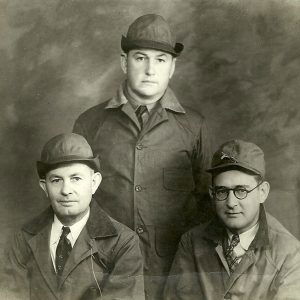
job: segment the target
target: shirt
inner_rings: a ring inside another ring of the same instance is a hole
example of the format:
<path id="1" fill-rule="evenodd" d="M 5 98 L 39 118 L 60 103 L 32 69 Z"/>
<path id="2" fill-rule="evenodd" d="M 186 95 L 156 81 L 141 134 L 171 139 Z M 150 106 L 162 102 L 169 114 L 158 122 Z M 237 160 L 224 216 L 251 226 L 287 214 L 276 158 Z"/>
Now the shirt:
<path id="1" fill-rule="evenodd" d="M 50 249 L 50 253 L 52 261 L 55 270 L 56 272 L 55 258 L 56 260 L 56 249 L 60 239 L 60 237 L 62 233 L 62 227 L 64 226 L 59 220 L 56 215 L 54 215 L 54 219 L 52 225 L 50 236 L 50 240 L 49 245 Z M 74 245 L 79 235 L 86 224 L 89 217 L 90 211 L 90 209 L 84 216 L 84 217 L 77 222 L 71 226 L 69 226 L 70 230 L 70 232 L 67 236 L 73 248 Z"/>
<path id="2" fill-rule="evenodd" d="M 239 243 L 233 250 L 236 256 L 239 257 L 239 263 L 242 257 L 248 249 L 250 245 L 254 239 L 258 230 L 259 226 L 259 224 L 258 223 L 248 230 L 240 234 L 239 235 L 240 242 Z M 229 243 L 231 242 L 233 235 L 228 229 L 227 232 L 227 233 L 229 237 Z"/>

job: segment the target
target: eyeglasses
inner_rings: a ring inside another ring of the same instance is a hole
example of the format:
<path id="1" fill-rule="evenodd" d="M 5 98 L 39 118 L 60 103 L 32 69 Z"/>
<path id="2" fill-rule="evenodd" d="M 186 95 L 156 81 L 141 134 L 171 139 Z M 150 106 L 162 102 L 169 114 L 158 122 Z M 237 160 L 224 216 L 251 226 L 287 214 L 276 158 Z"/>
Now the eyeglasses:
<path id="1" fill-rule="evenodd" d="M 258 187 L 264 182 L 262 180 L 259 184 L 252 189 L 250 190 L 245 189 L 247 188 L 242 187 L 228 188 L 224 187 L 216 188 L 211 188 L 212 195 L 214 196 L 215 200 L 219 201 L 223 201 L 227 199 L 231 190 L 234 194 L 237 199 L 241 200 L 245 199 L 248 195 L 248 193 L 252 192 L 254 190 Z"/>

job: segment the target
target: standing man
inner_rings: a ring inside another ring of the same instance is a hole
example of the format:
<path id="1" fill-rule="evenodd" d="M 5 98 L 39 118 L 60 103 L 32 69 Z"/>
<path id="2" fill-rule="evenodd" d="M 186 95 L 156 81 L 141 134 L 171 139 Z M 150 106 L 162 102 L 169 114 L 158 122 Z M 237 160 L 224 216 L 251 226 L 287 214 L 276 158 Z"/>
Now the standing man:
<path id="1" fill-rule="evenodd" d="M 217 213 L 217 217 L 206 225 L 199 225 L 183 235 L 178 251 L 175 258 L 165 292 L 166 300 L 194 300 L 202 299 L 211 300 L 232 299 L 247 300 L 251 299 L 280 300 L 286 299 L 293 300 L 300 299 L 300 242 L 293 236 L 273 217 L 265 211 L 263 204 L 268 196 L 270 187 L 265 178 L 265 164 L 263 152 L 257 145 L 239 140 L 232 140 L 222 145 L 213 157 L 212 166 L 208 171 L 212 174 L 212 185 L 210 192 Z M 278 205 L 282 205 L 289 199 L 283 199 Z"/>
<path id="2" fill-rule="evenodd" d="M 84 135 L 95 153 L 99 155 L 102 162 L 103 182 L 96 196 L 104 209 L 112 216 L 136 231 L 140 238 L 143 257 L 147 299 L 160 299 L 165 278 L 168 273 L 181 234 L 192 226 L 194 220 L 200 221 L 197 215 L 198 205 L 203 217 L 208 214 L 204 205 L 205 201 L 199 205 L 208 183 L 204 170 L 208 166 L 210 155 L 210 143 L 204 118 L 196 112 L 181 105 L 168 85 L 175 69 L 176 58 L 183 49 L 183 45 L 175 42 L 169 26 L 160 15 L 148 14 L 137 19 L 130 25 L 126 37 L 122 36 L 121 45 L 123 52 L 121 56 L 121 67 L 127 77 L 113 98 L 86 111 L 75 121 L 74 132 Z"/>
<path id="3" fill-rule="evenodd" d="M 87 300 L 100 299 L 111 300 L 115 299 L 144 300 L 143 267 L 143 261 L 139 246 L 139 240 L 135 233 L 127 227 L 108 216 L 92 198 L 101 181 L 98 157 L 94 157 L 90 146 L 82 136 L 75 134 L 62 134 L 53 138 L 44 146 L 41 156 L 41 160 L 37 162 L 37 168 L 40 179 L 40 184 L 50 203 L 50 207 L 41 214 L 26 224 L 15 236 L 9 256 L 7 275 L 8 279 L 4 288 L 10 293 L 2 299 L 37 300 Z"/>

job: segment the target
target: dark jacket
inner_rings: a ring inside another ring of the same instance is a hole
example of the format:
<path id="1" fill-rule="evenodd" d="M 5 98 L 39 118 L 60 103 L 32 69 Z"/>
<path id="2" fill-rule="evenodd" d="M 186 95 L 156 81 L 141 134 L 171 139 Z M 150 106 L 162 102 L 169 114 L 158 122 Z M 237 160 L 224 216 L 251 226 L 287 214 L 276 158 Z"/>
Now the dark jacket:
<path id="1" fill-rule="evenodd" d="M 116 96 L 108 101 L 93 107 L 80 115 L 75 123 L 73 131 L 84 136 L 91 146 L 95 154 L 99 154 L 103 179 L 96 196 L 101 200 L 101 207 L 117 220 L 136 230 L 140 237 L 146 276 L 154 276 L 151 280 L 159 280 L 159 276 L 167 274 L 177 247 L 181 234 L 200 220 L 197 203 L 208 189 L 208 177 L 204 170 L 208 167 L 210 156 L 210 142 L 204 118 L 197 112 L 182 106 L 178 101 L 171 89 L 168 89 L 152 113 L 148 121 L 142 130 L 132 107 L 125 97 L 121 87 Z M 207 213 L 206 209 L 202 203 L 200 207 L 203 216 Z"/>
<path id="2" fill-rule="evenodd" d="M 199 226 L 184 234 L 177 252 L 165 290 L 165 299 L 170 300 L 189 300 L 204 299 L 209 300 L 230 299 L 247 300 L 251 299 L 280 300 L 300 299 L 300 242 L 294 237 L 273 217 L 265 213 L 262 207 L 260 215 L 260 226 L 255 238 L 234 272 L 229 276 L 226 270 L 226 265 L 222 250 L 221 242 L 224 230 L 216 220 L 205 226 Z"/>
<path id="3" fill-rule="evenodd" d="M 7 273 L 7 299 L 53 300 L 58 299 L 68 300 L 85 299 L 144 299 L 143 272 L 142 258 L 139 247 L 137 235 L 128 228 L 109 217 L 95 202 L 92 206 L 89 219 L 79 236 L 66 263 L 61 280 L 57 281 L 50 254 L 49 245 L 50 232 L 53 219 L 53 211 L 51 207 L 26 225 L 16 235 L 10 252 Z M 98 282 L 101 292 L 97 287 Z"/>

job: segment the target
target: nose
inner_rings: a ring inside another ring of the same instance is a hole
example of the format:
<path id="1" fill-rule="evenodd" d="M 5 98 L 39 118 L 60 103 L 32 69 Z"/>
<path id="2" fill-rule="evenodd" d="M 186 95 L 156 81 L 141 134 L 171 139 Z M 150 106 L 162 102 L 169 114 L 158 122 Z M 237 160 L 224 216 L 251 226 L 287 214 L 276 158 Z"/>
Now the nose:
<path id="1" fill-rule="evenodd" d="M 68 182 L 64 181 L 62 184 L 61 189 L 61 194 L 66 195 L 71 194 L 72 192 L 71 188 L 71 184 Z"/>
<path id="2" fill-rule="evenodd" d="M 239 201 L 235 196 L 232 190 L 228 192 L 230 193 L 229 194 L 228 197 L 226 201 L 228 202 L 226 203 L 228 208 L 233 208 L 238 205 L 238 201 Z"/>
<path id="3" fill-rule="evenodd" d="M 155 70 L 154 61 L 150 59 L 149 59 L 147 63 L 146 70 L 146 74 L 150 76 L 155 74 Z"/>

